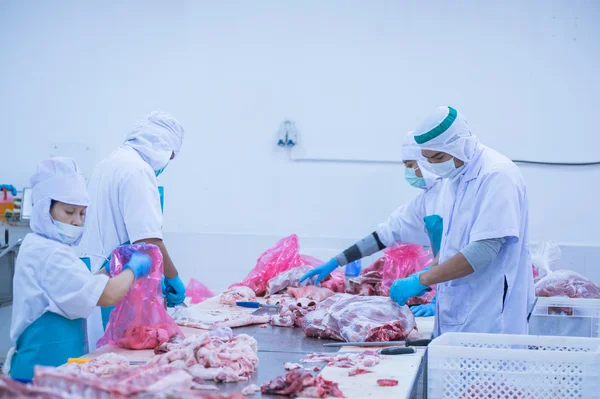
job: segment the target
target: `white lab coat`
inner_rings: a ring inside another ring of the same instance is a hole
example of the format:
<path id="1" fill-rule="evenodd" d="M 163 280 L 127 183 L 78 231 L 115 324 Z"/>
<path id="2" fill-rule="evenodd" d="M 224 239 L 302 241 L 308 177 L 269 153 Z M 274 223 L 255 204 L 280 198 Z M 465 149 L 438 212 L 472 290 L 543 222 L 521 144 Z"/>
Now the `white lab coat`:
<path id="1" fill-rule="evenodd" d="M 98 271 L 106 259 L 116 247 L 127 242 L 132 243 L 145 238 L 163 239 L 162 228 L 163 220 L 156 176 L 153 169 L 134 148 L 125 145 L 118 148 L 95 168 L 88 184 L 88 189 L 91 199 L 91 203 L 87 210 L 86 219 L 86 229 L 80 247 L 84 254 L 90 257 L 92 273 Z M 99 307 L 88 319 L 88 343 L 91 351 L 95 349 L 96 342 L 103 334 L 102 319 Z"/>
<path id="2" fill-rule="evenodd" d="M 439 179 L 434 181 L 429 189 L 424 190 L 410 202 L 401 206 L 394 211 L 386 221 L 378 226 L 377 233 L 381 241 L 386 247 L 390 247 L 397 243 L 407 243 L 425 246 L 431 246 L 430 239 L 426 230 L 424 220 L 425 216 L 438 215 L 442 216 L 444 203 L 441 197 L 442 181 L 443 180 Z"/>
<path id="3" fill-rule="evenodd" d="M 77 257 L 74 249 L 68 245 L 54 240 L 43 237 L 35 233 L 30 233 L 24 239 L 17 258 L 13 283 L 13 307 L 10 334 L 11 340 L 14 344 L 25 329 L 46 312 L 52 312 L 69 319 L 87 318 L 96 307 L 98 301 L 108 281 L 108 275 L 93 275 L 82 261 Z"/>
<path id="4" fill-rule="evenodd" d="M 465 277 L 438 284 L 434 336 L 449 332 L 507 333 L 527 334 L 527 316 L 534 298 L 533 283 L 528 241 L 528 201 L 525 183 L 518 167 L 507 158 L 493 150 L 481 145 L 468 164 L 464 174 L 455 181 L 444 180 L 441 196 L 444 200 L 443 220 L 444 230 L 439 263 L 446 261 L 472 242 L 487 239 L 504 237 L 508 240 L 502 247 L 496 259 L 486 266 Z M 505 280 L 507 285 L 506 297 L 503 302 Z"/>

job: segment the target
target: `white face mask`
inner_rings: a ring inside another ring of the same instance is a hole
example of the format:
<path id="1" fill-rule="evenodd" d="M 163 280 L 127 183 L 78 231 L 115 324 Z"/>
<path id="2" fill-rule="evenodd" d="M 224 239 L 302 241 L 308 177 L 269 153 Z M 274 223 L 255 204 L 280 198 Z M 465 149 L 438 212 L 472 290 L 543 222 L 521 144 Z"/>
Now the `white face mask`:
<path id="1" fill-rule="evenodd" d="M 60 236 L 64 243 L 71 245 L 78 241 L 82 235 L 84 231 L 83 227 L 76 226 L 68 224 L 52 219 L 54 224 L 55 225 Z"/>
<path id="2" fill-rule="evenodd" d="M 440 163 L 430 163 L 429 165 L 434 173 L 442 178 L 447 179 L 452 179 L 460 174 L 461 170 L 465 167 L 463 165 L 457 168 L 454 161 L 454 157 L 447 161 Z"/>

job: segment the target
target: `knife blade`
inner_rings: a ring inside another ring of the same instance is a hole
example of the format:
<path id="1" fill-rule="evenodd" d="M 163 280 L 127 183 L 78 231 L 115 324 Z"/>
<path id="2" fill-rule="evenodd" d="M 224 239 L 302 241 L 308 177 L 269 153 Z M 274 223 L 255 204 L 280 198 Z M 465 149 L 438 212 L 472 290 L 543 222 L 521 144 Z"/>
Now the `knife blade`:
<path id="1" fill-rule="evenodd" d="M 419 339 L 415 340 L 397 341 L 375 342 L 345 342 L 327 343 L 323 345 L 326 347 L 337 347 L 350 346 L 367 347 L 390 346 L 414 346 L 423 347 L 428 345 L 431 341 L 431 339 Z"/>

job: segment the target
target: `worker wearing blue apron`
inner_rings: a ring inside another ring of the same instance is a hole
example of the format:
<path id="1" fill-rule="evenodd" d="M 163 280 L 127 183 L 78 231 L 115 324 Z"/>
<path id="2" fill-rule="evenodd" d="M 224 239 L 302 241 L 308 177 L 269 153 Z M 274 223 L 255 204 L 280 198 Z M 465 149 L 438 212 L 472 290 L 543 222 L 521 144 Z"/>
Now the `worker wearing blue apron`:
<path id="1" fill-rule="evenodd" d="M 33 208 L 30 225 L 33 232 L 24 237 L 16 262 L 14 281 L 14 294 L 10 336 L 15 345 L 9 352 L 6 362 L 6 369 L 12 378 L 31 381 L 35 365 L 56 366 L 66 363 L 69 357 L 80 357 L 88 352 L 86 332 L 86 319 L 97 305 L 113 305 L 125 295 L 136 278 L 141 278 L 149 273 L 151 260 L 147 255 L 134 254 L 125 271 L 114 278 L 109 278 L 106 273 L 92 274 L 82 260 L 78 258 L 74 248 L 81 239 L 86 208 L 89 202 L 85 182 L 73 160 L 68 158 L 53 158 L 39 162 L 36 173 L 31 177 Z"/>
<path id="2" fill-rule="evenodd" d="M 443 202 L 440 196 L 441 179 L 432 174 L 426 167 L 426 163 L 417 144 L 414 140 L 412 132 L 408 132 L 401 149 L 401 154 L 405 167 L 405 179 L 412 186 L 422 190 L 416 198 L 395 210 L 386 222 L 382 223 L 376 231 L 356 243 L 326 263 L 314 269 L 303 276 L 300 281 L 317 276 L 317 284 L 337 268 L 399 243 L 408 243 L 431 247 L 435 257 L 440 250 L 443 231 L 443 221 L 440 215 Z M 411 308 L 417 316 L 433 316 L 435 307 L 435 297 L 432 305 L 417 305 Z"/>

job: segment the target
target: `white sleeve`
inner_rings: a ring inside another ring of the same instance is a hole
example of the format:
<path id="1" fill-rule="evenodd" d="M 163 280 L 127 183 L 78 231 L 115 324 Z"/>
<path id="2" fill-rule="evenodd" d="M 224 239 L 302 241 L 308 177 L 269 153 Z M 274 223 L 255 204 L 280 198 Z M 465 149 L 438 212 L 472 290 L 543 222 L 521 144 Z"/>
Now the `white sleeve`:
<path id="1" fill-rule="evenodd" d="M 70 319 L 87 318 L 97 305 L 98 301 L 104 290 L 109 279 L 107 275 L 94 275 L 89 271 L 84 263 L 72 253 L 65 249 L 56 249 L 49 258 L 41 272 L 40 285 L 50 300 L 58 309 L 62 315 Z"/>
<path id="2" fill-rule="evenodd" d="M 416 244 L 424 246 L 430 245 L 429 239 L 425 229 L 424 219 L 425 215 L 425 192 L 423 192 L 407 204 L 403 205 L 394 211 L 390 216 L 387 221 L 378 226 L 377 233 L 382 243 L 388 247 L 392 246 L 396 243 Z"/>
<path id="3" fill-rule="evenodd" d="M 524 196 L 524 186 L 514 180 L 508 173 L 498 172 L 493 172 L 486 176 L 480 187 L 472 208 L 474 217 L 469 237 L 469 243 L 477 241 L 495 238 L 520 239 L 519 235 L 521 220 L 521 206 Z"/>
<path id="4" fill-rule="evenodd" d="M 126 176 L 121 183 L 119 187 L 119 206 L 126 228 L 129 241 L 132 243 L 142 239 L 151 238 L 163 239 L 162 230 L 163 219 L 156 177 L 148 171 L 144 170 L 136 170 Z"/>

